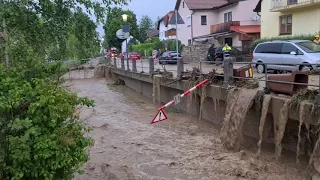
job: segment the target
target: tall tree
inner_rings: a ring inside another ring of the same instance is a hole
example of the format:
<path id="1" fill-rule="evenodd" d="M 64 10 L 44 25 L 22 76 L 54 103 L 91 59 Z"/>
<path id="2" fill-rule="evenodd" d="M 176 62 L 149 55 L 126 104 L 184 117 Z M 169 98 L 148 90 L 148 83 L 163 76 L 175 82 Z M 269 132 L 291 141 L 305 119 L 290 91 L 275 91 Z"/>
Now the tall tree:
<path id="1" fill-rule="evenodd" d="M 153 22 L 151 18 L 149 16 L 145 15 L 141 18 L 139 25 L 139 39 L 142 44 L 146 39 L 148 34 L 152 29 L 153 27 Z"/>
<path id="2" fill-rule="evenodd" d="M 127 24 L 130 25 L 130 36 L 131 34 L 134 38 L 139 37 L 137 21 L 136 16 L 132 11 L 128 10 L 123 10 L 120 8 L 114 8 L 112 9 L 111 9 L 107 16 L 107 18 L 106 22 L 104 26 L 105 34 L 105 43 L 110 47 L 115 47 L 118 49 L 122 48 L 121 47 L 121 43 L 124 41 L 117 38 L 116 33 L 121 28 L 123 24 Z M 123 22 L 122 16 L 120 16 L 127 13 L 128 17 L 127 22 Z"/>
<path id="3" fill-rule="evenodd" d="M 99 51 L 100 46 L 98 36 L 98 34 L 96 30 L 97 26 L 90 18 L 87 14 L 83 12 L 81 8 L 76 8 L 78 9 L 74 12 L 70 22 L 69 34 L 68 41 L 68 45 L 72 45 L 75 47 L 67 47 L 73 49 L 67 53 L 72 53 L 71 57 L 75 57 L 77 59 L 83 59 L 87 58 L 92 57 Z M 71 44 L 69 44 L 73 41 L 78 41 Z M 70 58 L 69 54 L 68 55 Z"/>
<path id="4" fill-rule="evenodd" d="M 66 72 L 60 61 L 51 63 L 45 62 L 45 57 L 51 55 L 58 59 L 65 58 L 68 54 L 68 49 L 73 52 L 79 47 L 85 54 L 90 54 L 93 50 L 85 49 L 95 44 L 96 37 L 95 24 L 82 12 L 75 8 L 84 5 L 88 11 L 95 14 L 99 21 L 103 20 L 111 4 L 120 4 L 126 0 L 0 0 L 0 31 L 5 32 L 4 41 L 0 40 L 0 57 L 1 61 L 7 53 L 10 61 L 6 67 L 0 61 L 0 179 L 44 179 L 51 180 L 56 179 L 71 180 L 81 167 L 88 159 L 87 149 L 91 142 L 86 134 L 87 130 L 84 125 L 74 113 L 77 107 L 82 105 L 93 106 L 92 102 L 85 98 L 79 98 L 65 89 L 61 84 L 61 76 Z"/>

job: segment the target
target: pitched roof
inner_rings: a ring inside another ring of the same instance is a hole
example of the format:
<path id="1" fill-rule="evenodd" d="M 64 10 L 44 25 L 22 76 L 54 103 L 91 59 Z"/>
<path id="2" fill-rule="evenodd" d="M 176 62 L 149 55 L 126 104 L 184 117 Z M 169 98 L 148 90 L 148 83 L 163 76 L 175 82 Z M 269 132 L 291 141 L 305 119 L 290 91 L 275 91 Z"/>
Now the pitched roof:
<path id="1" fill-rule="evenodd" d="M 168 23 L 171 17 L 173 16 L 174 12 L 175 11 L 171 11 L 164 16 L 158 21 L 158 25 L 157 30 L 159 30 L 159 26 L 162 21 L 163 21 L 166 28 L 168 25 Z"/>
<path id="2" fill-rule="evenodd" d="M 158 30 L 154 28 L 155 29 L 153 29 L 148 33 L 147 38 L 152 38 L 150 37 L 158 36 L 159 35 L 159 31 Z"/>
<path id="3" fill-rule="evenodd" d="M 187 5 L 190 10 L 200 10 L 213 9 L 217 9 L 221 7 L 223 7 L 230 4 L 234 3 L 227 0 L 185 0 L 186 5 Z M 179 6 L 181 2 L 181 0 L 177 0 L 176 4 L 175 9 L 179 9 Z"/>
<path id="4" fill-rule="evenodd" d="M 252 11 L 255 12 L 261 12 L 261 6 L 262 0 L 259 0 L 259 1 L 254 10 Z"/>

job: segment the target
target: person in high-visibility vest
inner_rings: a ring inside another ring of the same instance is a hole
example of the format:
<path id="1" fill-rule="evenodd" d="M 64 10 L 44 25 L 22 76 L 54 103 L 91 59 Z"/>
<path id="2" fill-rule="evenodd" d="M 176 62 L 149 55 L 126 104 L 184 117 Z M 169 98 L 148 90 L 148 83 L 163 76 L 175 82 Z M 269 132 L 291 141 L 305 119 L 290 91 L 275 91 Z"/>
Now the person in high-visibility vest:
<path id="1" fill-rule="evenodd" d="M 226 43 L 222 50 L 222 51 L 226 52 L 224 51 L 231 51 L 233 49 Z"/>
<path id="2" fill-rule="evenodd" d="M 222 50 L 224 54 L 223 58 L 226 57 L 230 56 L 230 51 L 233 49 L 226 43 L 224 47 L 223 46 Z"/>
<path id="3" fill-rule="evenodd" d="M 315 36 L 314 43 L 318 44 L 319 46 L 320 44 L 320 35 L 318 34 L 316 35 Z"/>

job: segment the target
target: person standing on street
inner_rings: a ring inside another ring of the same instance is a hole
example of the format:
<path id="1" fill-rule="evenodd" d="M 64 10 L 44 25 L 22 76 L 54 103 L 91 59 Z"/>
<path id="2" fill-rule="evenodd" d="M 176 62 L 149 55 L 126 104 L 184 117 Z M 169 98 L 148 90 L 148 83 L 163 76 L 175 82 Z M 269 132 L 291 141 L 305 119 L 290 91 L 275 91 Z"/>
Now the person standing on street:
<path id="1" fill-rule="evenodd" d="M 216 49 L 214 44 L 212 44 L 209 49 L 208 52 L 208 60 L 211 61 L 215 61 L 216 59 Z"/>
<path id="2" fill-rule="evenodd" d="M 230 55 L 230 51 L 233 49 L 226 43 L 224 47 L 222 48 L 223 54 L 224 52 L 223 58 L 224 60 L 224 57 L 229 57 Z"/>

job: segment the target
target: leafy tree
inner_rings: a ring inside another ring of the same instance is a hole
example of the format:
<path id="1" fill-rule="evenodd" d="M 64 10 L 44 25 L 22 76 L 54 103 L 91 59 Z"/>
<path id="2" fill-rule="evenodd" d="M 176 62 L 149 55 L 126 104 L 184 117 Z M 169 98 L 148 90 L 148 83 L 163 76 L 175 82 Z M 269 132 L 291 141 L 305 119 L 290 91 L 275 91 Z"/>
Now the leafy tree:
<path id="1" fill-rule="evenodd" d="M 105 33 L 105 35 L 106 33 L 105 40 L 109 47 L 115 47 L 118 49 L 122 48 L 121 47 L 121 43 L 124 41 L 117 38 L 116 33 L 121 28 L 123 24 L 127 24 L 131 26 L 130 32 L 130 36 L 131 34 L 134 38 L 139 37 L 137 22 L 136 16 L 133 12 L 128 10 L 126 11 L 119 8 L 114 8 L 108 13 L 106 22 L 104 26 Z M 127 14 L 128 18 L 127 22 L 123 22 L 122 17 L 123 14 Z"/>
<path id="2" fill-rule="evenodd" d="M 88 15 L 83 12 L 80 8 L 78 8 L 71 18 L 70 24 L 71 24 L 69 32 L 68 41 L 68 46 L 72 45 L 75 47 L 69 47 L 67 48 L 72 48 L 72 51 L 69 51 L 70 55 L 68 54 L 69 58 L 71 57 L 70 56 L 77 59 L 82 59 L 90 57 L 92 57 L 99 51 L 100 45 L 98 34 L 96 31 L 97 25 L 90 19 Z M 71 42 L 74 41 L 73 43 Z"/>
<path id="3" fill-rule="evenodd" d="M 101 1 L 87 0 L 1 0 L 0 5 L 0 31 L 5 32 L 5 41 L 0 41 L 0 61 L 7 55 L 10 59 L 10 64 L 0 63 L 0 179 L 5 180 L 9 179 L 20 180 L 38 179 L 57 180 L 61 179 L 70 180 L 88 158 L 86 150 L 92 144 L 91 139 L 84 135 L 89 131 L 79 120 L 74 113 L 79 106 L 94 106 L 93 102 L 85 98 L 80 98 L 66 90 L 61 84 L 63 82 L 61 76 L 67 71 L 60 61 L 49 63 L 44 60 L 49 57 L 60 60 L 69 56 L 85 57 L 95 51 L 97 38 L 95 30 L 96 26 L 84 13 L 76 7 L 84 5 L 89 13 L 93 13 L 98 17 L 98 21 L 103 22 L 111 4 L 125 3 L 125 0 L 105 0 Z"/>
<path id="4" fill-rule="evenodd" d="M 169 40 L 165 40 L 167 41 L 165 42 L 167 46 L 167 50 L 170 51 L 176 51 L 176 40 L 170 39 Z M 181 52 L 184 45 L 182 44 L 180 40 L 178 40 L 178 48 L 179 52 Z"/>
<path id="5" fill-rule="evenodd" d="M 139 25 L 139 38 L 141 43 L 142 43 L 146 40 L 148 33 L 152 30 L 153 26 L 153 23 L 150 17 L 145 15 L 141 18 Z"/>

